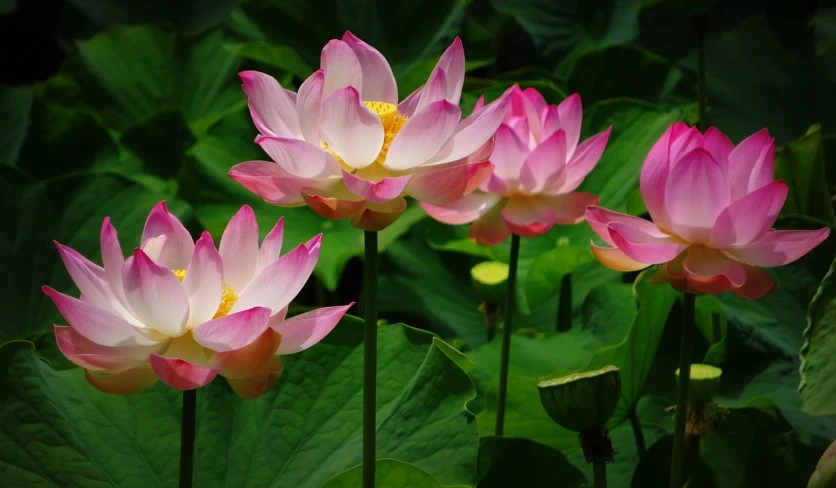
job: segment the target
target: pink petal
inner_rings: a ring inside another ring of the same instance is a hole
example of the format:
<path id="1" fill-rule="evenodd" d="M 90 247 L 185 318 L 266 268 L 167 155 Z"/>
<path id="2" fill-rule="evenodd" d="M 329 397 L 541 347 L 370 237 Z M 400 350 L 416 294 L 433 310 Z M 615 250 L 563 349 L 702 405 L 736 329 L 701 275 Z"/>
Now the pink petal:
<path id="1" fill-rule="evenodd" d="M 276 205 L 289 206 L 296 206 L 303 202 L 302 189 L 313 185 L 324 186 L 323 183 L 296 177 L 281 169 L 276 163 L 264 161 L 251 161 L 236 165 L 229 171 L 228 176 L 249 190 L 269 203 Z"/>
<path id="2" fill-rule="evenodd" d="M 262 271 L 241 293 L 231 311 L 232 313 L 256 307 L 266 307 L 276 312 L 287 306 L 291 301 L 297 295 L 309 278 L 319 256 L 321 233 L 315 239 L 308 248 L 305 244 L 300 244 L 297 248 L 281 257 L 274 263 Z"/>
<path id="3" fill-rule="evenodd" d="M 544 234 L 550 230 L 552 226 L 556 223 L 557 217 L 553 211 L 538 200 L 519 196 L 514 198 L 509 199 L 508 203 L 502 210 L 502 217 L 507 227 L 514 233 L 523 237 L 531 237 Z"/>
<path id="4" fill-rule="evenodd" d="M 407 204 L 404 198 L 399 198 L 380 203 L 366 202 L 362 211 L 358 214 L 353 216 L 351 220 L 351 225 L 359 229 L 369 231 L 381 231 L 390 225 L 400 217 L 406 208 Z"/>
<path id="5" fill-rule="evenodd" d="M 618 271 L 626 272 L 635 271 L 646 268 L 648 264 L 636 262 L 619 249 L 614 247 L 610 248 L 598 246 L 591 242 L 592 253 L 600 263 L 609 268 Z"/>
<path id="6" fill-rule="evenodd" d="M 541 139 L 548 137 L 561 128 L 557 105 L 552 105 L 547 107 L 542 115 L 541 130 Z"/>
<path id="7" fill-rule="evenodd" d="M 353 50 L 360 64 L 362 73 L 362 100 L 379 101 L 394 104 L 398 104 L 398 92 L 396 82 L 390 66 L 386 59 L 380 52 L 348 31 L 343 35 L 342 40 Z"/>
<path id="8" fill-rule="evenodd" d="M 253 120 L 259 132 L 265 135 L 288 137 L 300 137 L 301 133 L 295 104 L 287 94 L 276 79 L 266 74 L 255 71 L 245 71 L 238 74 L 243 83 L 243 89 L 247 95 L 250 112 Z"/>
<path id="9" fill-rule="evenodd" d="M 484 96 L 482 95 L 481 94 L 474 105 L 472 112 L 484 107 L 485 103 Z"/>
<path id="10" fill-rule="evenodd" d="M 398 112 L 410 118 L 414 113 L 419 102 L 423 94 L 425 86 L 421 86 L 405 98 L 398 106 Z"/>
<path id="11" fill-rule="evenodd" d="M 567 150 L 567 154 L 573 155 L 576 147 L 577 147 L 580 135 L 582 119 L 582 102 L 579 94 L 576 93 L 571 95 L 561 102 L 557 107 L 560 124 L 560 128 L 566 133 Z"/>
<path id="12" fill-rule="evenodd" d="M 728 187 L 724 172 L 707 151 L 698 148 L 685 155 L 671 170 L 665 191 L 665 208 L 670 229 L 677 235 L 690 242 L 699 243 L 708 242 L 717 217 L 730 204 Z"/>
<path id="13" fill-rule="evenodd" d="M 703 148 L 710 153 L 715 160 L 724 169 L 728 167 L 728 159 L 731 152 L 734 148 L 734 146 L 726 135 L 714 127 L 709 127 L 706 131 L 703 137 Z"/>
<path id="14" fill-rule="evenodd" d="M 223 260 L 223 280 L 234 290 L 243 290 L 254 277 L 259 248 L 258 224 L 253 211 L 248 205 L 244 205 L 230 220 L 221 238 L 219 249 L 220 255 Z"/>
<path id="15" fill-rule="evenodd" d="M 546 139 L 543 135 L 541 118 L 545 113 L 548 106 L 542 95 L 533 87 L 529 87 L 522 91 L 521 93 L 525 100 L 524 107 L 525 112 L 531 132 L 537 142 Z"/>
<path id="16" fill-rule="evenodd" d="M 249 309 L 234 313 L 202 323 L 193 329 L 195 341 L 202 346 L 217 352 L 224 352 L 242 348 L 254 342 L 267 328 L 271 313 L 270 309 L 259 307 Z"/>
<path id="17" fill-rule="evenodd" d="M 103 309 L 97 307 L 88 301 L 75 298 L 61 293 L 45 285 L 42 289 L 44 293 L 50 297 L 66 321 L 80 334 L 89 340 L 104 346 L 143 346 L 155 344 L 160 342 L 145 334 L 123 319 Z"/>
<path id="18" fill-rule="evenodd" d="M 306 141 L 314 143 L 321 141 L 320 131 L 321 107 L 323 98 L 324 72 L 320 69 L 307 78 L 300 86 L 298 92 L 296 106 L 299 119 L 300 131 Z"/>
<path id="19" fill-rule="evenodd" d="M 256 141 L 276 163 L 282 169 L 289 175 L 303 179 L 320 180 L 340 175 L 341 168 L 333 156 L 319 147 L 302 140 L 294 139 L 267 137 L 257 137 Z"/>
<path id="20" fill-rule="evenodd" d="M 406 193 L 420 202 L 426 202 L 431 204 L 442 205 L 454 202 L 473 192 L 491 173 L 493 167 L 488 161 L 473 163 L 454 163 L 443 165 L 434 165 L 418 169 L 406 189 Z"/>
<path id="21" fill-rule="evenodd" d="M 756 267 L 743 264 L 742 266 L 746 273 L 746 282 L 742 287 L 731 290 L 734 294 L 746 299 L 759 299 L 768 295 L 778 288 L 777 283 L 768 275 Z"/>
<path id="22" fill-rule="evenodd" d="M 168 211 L 165 201 L 157 204 L 152 210 L 147 218 L 140 242 L 144 243 L 147 239 L 164 235 L 166 236 L 166 242 L 159 263 L 172 270 L 186 269 L 194 249 L 194 241 L 189 233 L 178 219 Z"/>
<path id="23" fill-rule="evenodd" d="M 546 187 L 550 187 L 564 169 L 566 164 L 567 149 L 566 144 L 566 136 L 563 130 L 559 130 L 533 149 L 525 158 L 519 172 L 519 180 L 524 191 L 530 194 L 539 193 Z"/>
<path id="24" fill-rule="evenodd" d="M 533 147 L 534 143 L 530 129 L 528 119 L 524 117 L 515 117 L 517 116 L 508 118 L 504 123 L 510 127 L 521 141 L 523 141 L 529 149 Z"/>
<path id="25" fill-rule="evenodd" d="M 433 205 L 425 202 L 419 202 L 420 206 L 434 219 L 446 224 L 455 225 L 469 223 L 474 221 L 482 215 L 489 211 L 501 198 L 500 196 L 481 192 L 474 192 L 458 200 L 446 205 L 440 206 Z"/>
<path id="26" fill-rule="evenodd" d="M 597 205 L 599 202 L 599 197 L 593 194 L 582 192 L 572 192 L 566 194 L 550 196 L 543 195 L 535 197 L 536 201 L 549 208 L 554 214 L 557 224 L 566 225 L 572 225 L 583 221 L 585 217 L 585 212 L 588 207 Z"/>
<path id="27" fill-rule="evenodd" d="M 765 267 L 773 267 L 788 264 L 800 258 L 822 242 L 828 237 L 830 232 L 828 228 L 823 228 L 818 230 L 773 230 L 768 232 L 753 243 L 738 249 L 728 249 L 727 252 L 743 262 L 756 266 Z"/>
<path id="28" fill-rule="evenodd" d="M 748 192 L 754 191 L 772 182 L 774 177 L 775 157 L 775 143 L 772 139 L 770 144 L 765 147 L 755 164 L 749 180 Z"/>
<path id="29" fill-rule="evenodd" d="M 108 281 L 114 294 L 124 306 L 124 295 L 122 291 L 121 274 L 121 269 L 124 262 L 124 257 L 118 239 L 117 233 L 111 222 L 109 217 L 106 217 L 103 222 L 100 235 L 101 249 L 104 270 Z"/>
<path id="30" fill-rule="evenodd" d="M 328 97 L 334 92 L 351 87 L 360 92 L 362 88 L 362 68 L 357 56 L 354 51 L 347 43 L 340 40 L 330 40 L 321 52 L 321 68 L 324 73 L 324 81 L 322 93 L 323 98 Z M 329 113 L 326 108 L 323 113 Z"/>
<path id="31" fill-rule="evenodd" d="M 189 301 L 185 290 L 176 276 L 168 268 L 155 264 L 142 250 L 137 249 L 132 257 L 126 261 L 122 271 L 122 276 L 127 303 L 135 316 L 147 326 L 168 336 L 175 337 L 181 335 L 185 330 L 189 312 Z"/>
<path id="32" fill-rule="evenodd" d="M 431 159 L 442 147 L 452 135 L 460 120 L 461 112 L 459 107 L 445 100 L 439 100 L 418 111 L 414 116 L 409 119 L 393 140 L 388 150 L 384 166 L 394 170 L 406 170 L 420 165 Z"/>
<path id="33" fill-rule="evenodd" d="M 690 288 L 703 293 L 715 294 L 742 287 L 746 281 L 746 272 L 740 264 L 727 258 L 720 252 L 701 245 L 690 246 L 682 266 Z"/>
<path id="34" fill-rule="evenodd" d="M 180 358 L 170 358 L 154 354 L 150 355 L 150 364 L 153 371 L 159 380 L 180 391 L 196 389 L 209 384 L 217 375 L 220 369 L 200 367 Z"/>
<path id="35" fill-rule="evenodd" d="M 459 104 L 465 73 L 465 57 L 462 43 L 459 37 L 456 37 L 452 43 L 444 52 L 437 63 L 436 68 L 444 71 L 446 75 L 446 82 L 445 99 L 456 105 Z"/>
<path id="36" fill-rule="evenodd" d="M 737 199 L 755 189 L 751 184 L 754 177 L 755 182 L 760 182 L 764 173 L 768 175 L 766 182 L 772 181 L 774 172 L 774 141 L 769 135 L 767 129 L 762 129 L 739 143 L 729 154 L 729 184 L 733 199 Z"/>
<path id="37" fill-rule="evenodd" d="M 348 87 L 332 93 L 323 103 L 323 113 L 327 115 L 322 119 L 321 128 L 322 137 L 332 150 L 348 165 L 353 168 L 363 168 L 374 162 L 381 150 L 383 144 L 384 134 L 382 123 L 379 117 L 368 109 L 360 102 L 359 93 L 354 87 Z"/>
<path id="38" fill-rule="evenodd" d="M 481 148 L 494 134 L 505 116 L 509 102 L 505 95 L 478 110 L 475 110 L 471 115 L 459 123 L 453 136 L 432 160 L 434 164 L 456 161 L 467 157 Z"/>
<path id="39" fill-rule="evenodd" d="M 167 344 L 163 343 L 146 346 L 137 346 L 115 347 L 101 345 L 86 338 L 77 331 L 71 327 L 54 326 L 54 332 L 57 346 L 64 356 L 79 367 L 99 372 L 116 373 L 132 368 L 147 361 L 150 354 L 159 352 Z"/>
<path id="40" fill-rule="evenodd" d="M 220 254 L 215 247 L 212 236 L 205 230 L 195 245 L 195 250 L 185 276 L 182 283 L 188 297 L 189 305 L 189 317 L 187 325 L 192 327 L 211 319 L 216 312 L 221 301 L 224 282 L 224 262 Z"/>
<path id="41" fill-rule="evenodd" d="M 314 310 L 292 317 L 276 325 L 272 328 L 281 335 L 282 339 L 277 354 L 284 355 L 300 352 L 314 345 L 323 339 L 337 325 L 349 308 L 353 306 L 354 302 L 345 306 L 326 307 Z"/>
<path id="42" fill-rule="evenodd" d="M 283 226 L 284 218 L 280 217 L 276 224 L 263 240 L 258 255 L 256 266 L 256 275 L 264 269 L 276 261 L 280 257 L 283 238 Z"/>
<path id="43" fill-rule="evenodd" d="M 783 205 L 788 193 L 788 186 L 784 182 L 779 180 L 762 187 L 732 203 L 719 214 L 710 238 L 711 246 L 715 248 L 740 247 L 750 243 L 766 233 L 773 225 Z"/>
<path id="44" fill-rule="evenodd" d="M 220 374 L 227 378 L 248 378 L 262 371 L 275 361 L 275 354 L 282 340 L 281 335 L 268 327 L 253 342 L 239 349 L 217 353 L 212 359 L 212 365 L 221 369 Z"/>
<path id="45" fill-rule="evenodd" d="M 442 69 L 435 69 L 421 91 L 421 95 L 413 111 L 414 114 L 420 112 L 429 105 L 435 102 L 445 100 L 447 79 L 446 81 L 446 72 Z"/>
<path id="46" fill-rule="evenodd" d="M 593 169 L 600 159 L 608 141 L 612 127 L 609 127 L 606 131 L 592 136 L 578 145 L 571 159 L 566 166 L 563 176 L 563 183 L 555 190 L 562 193 L 565 192 L 573 191 L 582 183 L 584 179 Z"/>
<path id="47" fill-rule="evenodd" d="M 357 215 L 358 213 L 362 211 L 365 204 L 365 200 L 349 200 L 331 197 L 326 197 L 303 191 L 302 195 L 306 204 L 315 212 L 326 219 L 339 220 Z"/>
<path id="48" fill-rule="evenodd" d="M 244 399 L 255 399 L 272 389 L 279 377 L 283 369 L 283 365 L 281 361 L 274 357 L 268 363 L 263 370 L 253 375 L 243 378 L 231 378 L 227 377 L 227 382 L 235 393 L 240 397 Z"/>
<path id="49" fill-rule="evenodd" d="M 585 216 L 586 220 L 598 236 L 611 246 L 616 246 L 610 235 L 609 224 L 614 223 L 620 223 L 626 226 L 633 228 L 642 233 L 657 239 L 664 239 L 670 236 L 659 230 L 655 224 L 644 219 L 626 214 L 616 212 L 596 206 L 590 206 L 586 211 Z"/>
<path id="50" fill-rule="evenodd" d="M 642 166 L 640 178 L 640 189 L 643 200 L 653 221 L 659 223 L 664 223 L 665 189 L 669 173 L 669 150 L 672 137 L 678 126 L 684 124 L 680 122 L 669 127 L 651 148 Z"/>
<path id="51" fill-rule="evenodd" d="M 657 228 L 651 232 L 647 232 L 648 228 L 644 226 L 636 226 L 629 223 L 615 221 L 608 224 L 611 240 L 618 248 L 635 261 L 648 264 L 659 264 L 675 258 L 685 246 L 677 242 L 670 236 L 659 237 Z"/>
<path id="52" fill-rule="evenodd" d="M 519 138 L 513 130 L 505 124 L 502 124 L 496 132 L 494 150 L 491 156 L 490 161 L 494 166 L 493 174 L 507 184 L 511 188 L 515 188 L 521 175 L 522 166 L 529 153 L 527 144 Z"/>
<path id="53" fill-rule="evenodd" d="M 702 147 L 703 141 L 703 134 L 695 127 L 689 127 L 684 124 L 678 125 L 674 124 L 674 134 L 671 136 L 669 154 L 670 167 L 673 168 L 678 161 L 694 150 Z"/>
<path id="54" fill-rule="evenodd" d="M 411 179 L 411 175 L 407 175 L 395 177 L 386 177 L 377 182 L 368 181 L 349 172 L 343 171 L 343 177 L 346 188 L 353 193 L 371 202 L 378 203 L 384 202 L 399 197 Z"/>
<path id="55" fill-rule="evenodd" d="M 511 231 L 505 222 L 502 216 L 502 210 L 504 205 L 496 205 L 473 222 L 469 230 L 469 237 L 479 244 L 486 246 L 498 245 L 505 241 L 510 236 Z"/>
<path id="56" fill-rule="evenodd" d="M 154 372 L 150 363 L 145 363 L 133 368 L 118 373 L 106 375 L 94 375 L 85 369 L 85 378 L 91 385 L 102 392 L 114 394 L 130 394 L 139 392 L 152 386 L 159 380 Z"/>

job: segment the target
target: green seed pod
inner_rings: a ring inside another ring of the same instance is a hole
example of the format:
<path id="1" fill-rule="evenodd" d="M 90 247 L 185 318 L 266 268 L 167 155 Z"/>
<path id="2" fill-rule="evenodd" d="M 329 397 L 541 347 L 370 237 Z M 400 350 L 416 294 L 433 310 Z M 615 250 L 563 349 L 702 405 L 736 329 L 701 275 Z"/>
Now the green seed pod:
<path id="1" fill-rule="evenodd" d="M 486 261 L 475 265 L 471 270 L 471 275 L 474 287 L 483 299 L 488 302 L 500 303 L 504 300 L 506 293 L 506 283 L 508 278 L 509 270 L 508 264 L 494 261 Z"/>
<path id="2" fill-rule="evenodd" d="M 697 363 L 691 365 L 691 373 L 689 387 L 689 404 L 695 408 L 702 408 L 712 401 L 719 388 L 722 373 L 722 369 L 711 365 Z M 678 368 L 675 373 L 678 383 L 680 370 Z"/>
<path id="3" fill-rule="evenodd" d="M 836 442 L 833 442 L 822 456 L 818 463 L 815 471 L 808 482 L 807 488 L 836 488 Z"/>
<path id="4" fill-rule="evenodd" d="M 607 366 L 599 370 L 574 374 L 540 382 L 538 386 L 542 403 L 546 411 L 553 420 L 566 429 L 579 432 L 603 428 L 614 413 L 621 394 L 621 379 L 619 371 L 615 366 Z"/>

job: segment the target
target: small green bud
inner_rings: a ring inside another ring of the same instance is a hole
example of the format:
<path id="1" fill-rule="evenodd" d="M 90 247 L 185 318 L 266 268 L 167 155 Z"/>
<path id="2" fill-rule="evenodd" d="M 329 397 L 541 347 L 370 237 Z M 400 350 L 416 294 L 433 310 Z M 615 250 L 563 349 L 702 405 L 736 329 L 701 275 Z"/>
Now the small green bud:
<path id="1" fill-rule="evenodd" d="M 691 373 L 689 387 L 689 404 L 695 408 L 703 408 L 711 402 L 719 387 L 722 373 L 722 369 L 711 365 L 697 363 L 691 365 Z M 678 383 L 680 371 L 678 368 L 675 373 Z"/>
<path id="2" fill-rule="evenodd" d="M 559 378 L 543 381 L 538 384 L 541 401 L 545 410 L 553 420 L 566 429 L 579 432 L 602 429 L 615 412 L 621 393 L 621 379 L 619 371 L 615 366 L 607 366 L 599 370 L 574 374 Z"/>
<path id="3" fill-rule="evenodd" d="M 815 470 L 808 483 L 807 488 L 836 488 L 836 442 L 833 442 L 824 453 L 820 459 Z"/>
<path id="4" fill-rule="evenodd" d="M 474 287 L 483 299 L 489 302 L 497 303 L 503 301 L 506 294 L 506 283 L 508 278 L 509 270 L 508 264 L 494 261 L 486 261 L 475 265 L 471 270 L 471 275 Z"/>

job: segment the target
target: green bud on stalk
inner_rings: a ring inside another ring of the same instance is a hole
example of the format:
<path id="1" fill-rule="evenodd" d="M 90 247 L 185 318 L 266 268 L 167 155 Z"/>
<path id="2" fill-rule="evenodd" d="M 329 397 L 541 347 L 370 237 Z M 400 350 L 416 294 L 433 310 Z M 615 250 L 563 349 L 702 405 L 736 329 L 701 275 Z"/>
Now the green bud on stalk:
<path id="1" fill-rule="evenodd" d="M 689 404 L 694 408 L 703 408 L 709 404 L 718 391 L 722 374 L 722 369 L 711 365 L 695 363 L 691 365 L 691 373 L 689 385 Z M 678 383 L 680 370 L 678 368 L 675 373 Z"/>
<path id="2" fill-rule="evenodd" d="M 475 288 L 485 302 L 492 303 L 501 303 L 505 298 L 507 286 L 506 285 L 509 273 L 509 264 L 493 261 L 486 261 L 475 265 L 471 270 L 472 281 Z"/>

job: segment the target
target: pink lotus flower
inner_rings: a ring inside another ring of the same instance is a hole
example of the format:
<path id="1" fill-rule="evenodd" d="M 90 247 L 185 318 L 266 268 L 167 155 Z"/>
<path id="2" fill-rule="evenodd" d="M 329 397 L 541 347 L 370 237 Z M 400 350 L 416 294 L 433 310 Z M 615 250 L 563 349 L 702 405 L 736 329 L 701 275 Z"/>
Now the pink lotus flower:
<path id="1" fill-rule="evenodd" d="M 286 319 L 287 307 L 309 278 L 319 256 L 321 234 L 280 257 L 284 222 L 280 220 L 259 246 L 257 224 L 252 209 L 246 205 L 230 220 L 217 250 L 208 231 L 195 241 L 162 201 L 150 212 L 142 235 L 141 247 L 125 260 L 111 220 L 104 219 L 101 235 L 102 268 L 66 246 L 56 243 L 66 268 L 81 292 L 80 300 L 46 286 L 42 287 L 71 327 L 53 327 L 59 349 L 70 361 L 85 369 L 86 378 L 95 388 L 108 393 L 134 393 L 161 381 L 180 391 L 204 387 L 220 373 L 241 398 L 256 398 L 271 388 L 284 367 L 275 354 L 294 354 L 315 344 L 332 330 L 351 305 L 319 309 Z"/>
<path id="2" fill-rule="evenodd" d="M 510 95 L 512 107 L 496 134 L 495 145 L 489 161 L 495 165 L 492 174 L 475 192 L 451 203 L 441 205 L 430 201 L 421 204 L 425 211 L 435 219 L 448 224 L 461 224 L 473 222 L 469 236 L 481 245 L 501 244 L 512 232 L 525 238 L 547 233 L 555 224 L 574 224 L 583 220 L 586 207 L 598 203 L 598 196 L 574 191 L 598 162 L 608 141 L 610 129 L 595 135 L 579 144 L 582 116 L 581 98 L 576 93 L 557 105 L 547 105 L 541 94 L 532 88 L 522 90 L 515 85 Z M 484 102 L 480 97 L 475 110 L 481 110 Z"/>
<path id="3" fill-rule="evenodd" d="M 678 290 L 693 293 L 701 292 L 712 294 L 730 291 L 742 297 L 753 299 L 765 296 L 777 287 L 776 283 L 758 267 L 780 266 L 798 259 L 828 237 L 829 228 L 812 231 L 778 230 L 771 229 L 787 197 L 788 187 L 782 180 L 773 181 L 775 147 L 765 128 L 735 146 L 717 128 L 709 128 L 704 135 L 680 122 L 671 126 L 651 149 L 643 165 L 640 180 L 641 193 L 653 222 L 597 207 L 590 207 L 585 216 L 595 232 L 611 247 L 592 246 L 593 253 L 601 263 L 613 269 L 625 271 L 641 269 L 653 264 L 665 264 L 653 279 L 658 282 L 668 282 Z"/>
<path id="4" fill-rule="evenodd" d="M 441 57 L 426 84 L 398 104 L 398 91 L 392 71 L 386 59 L 375 49 L 347 31 L 341 40 L 332 40 L 322 50 L 321 67 L 300 86 L 298 94 L 285 90 L 272 76 L 253 71 L 240 72 L 253 120 L 260 133 L 256 141 L 275 162 L 254 161 L 237 164 L 228 175 L 270 203 L 282 206 L 308 205 L 319 214 L 330 219 L 351 218 L 353 226 L 367 230 L 381 230 L 397 219 L 406 207 L 405 195 L 436 204 L 450 203 L 473 191 L 490 173 L 490 164 L 484 161 L 490 152 L 492 136 L 505 114 L 507 104 L 504 97 L 482 108 L 463 120 L 458 106 L 465 72 L 465 62 L 461 41 L 457 38 Z"/>

